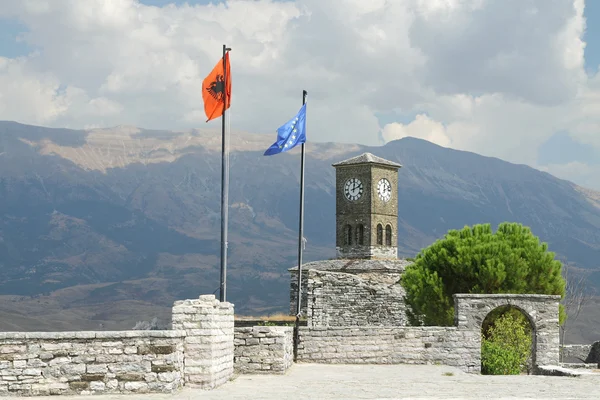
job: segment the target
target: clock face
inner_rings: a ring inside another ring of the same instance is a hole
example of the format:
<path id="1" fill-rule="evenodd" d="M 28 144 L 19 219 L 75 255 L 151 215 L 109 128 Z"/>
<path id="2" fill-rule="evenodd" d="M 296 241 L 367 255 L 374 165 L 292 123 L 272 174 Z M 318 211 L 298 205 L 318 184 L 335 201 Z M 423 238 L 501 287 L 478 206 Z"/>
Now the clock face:
<path id="1" fill-rule="evenodd" d="M 383 178 L 379 180 L 377 187 L 377 191 L 379 199 L 385 202 L 388 202 L 391 198 L 392 193 L 391 189 L 391 185 L 389 181 L 387 179 Z"/>
<path id="2" fill-rule="evenodd" d="M 363 184 L 359 179 L 355 178 L 350 178 L 345 182 L 344 187 L 344 193 L 347 199 L 351 201 L 355 201 L 359 199 L 362 195 L 363 191 Z"/>

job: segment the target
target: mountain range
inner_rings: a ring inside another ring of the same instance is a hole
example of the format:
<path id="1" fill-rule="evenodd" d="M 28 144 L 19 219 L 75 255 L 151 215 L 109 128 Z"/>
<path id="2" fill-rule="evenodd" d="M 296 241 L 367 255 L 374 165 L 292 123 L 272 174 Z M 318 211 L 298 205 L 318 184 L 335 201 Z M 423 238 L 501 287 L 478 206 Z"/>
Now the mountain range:
<path id="1" fill-rule="evenodd" d="M 201 129 L 177 132 L 150 130 L 127 126 L 87 130 L 51 129 L 4 121 L 0 126 L 0 330 L 129 329 L 138 321 L 157 317 L 167 322 L 173 301 L 219 291 L 221 137 L 219 130 Z M 587 273 L 590 287 L 600 287 L 600 194 L 527 166 L 441 147 L 420 139 L 406 138 L 378 147 L 330 143 L 307 143 L 305 209 L 306 262 L 335 257 L 335 172 L 331 164 L 367 151 L 402 165 L 397 186 L 399 198 L 398 244 L 400 256 L 411 257 L 449 230 L 478 223 L 512 221 L 525 223 L 564 261 Z M 296 266 L 300 157 L 298 149 L 277 156 L 263 157 L 264 150 L 273 142 L 275 136 L 235 131 L 231 132 L 228 300 L 236 304 L 236 314 L 257 315 L 288 311 L 290 267 Z M 597 331 L 580 329 L 577 339 L 592 340 Z M 594 324 L 594 317 L 587 313 L 586 324 Z"/>

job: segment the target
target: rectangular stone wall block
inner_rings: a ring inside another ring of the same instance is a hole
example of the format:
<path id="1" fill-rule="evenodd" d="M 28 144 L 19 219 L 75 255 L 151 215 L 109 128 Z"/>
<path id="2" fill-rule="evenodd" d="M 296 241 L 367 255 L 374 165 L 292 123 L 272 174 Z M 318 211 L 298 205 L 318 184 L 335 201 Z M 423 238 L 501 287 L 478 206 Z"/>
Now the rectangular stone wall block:
<path id="1" fill-rule="evenodd" d="M 185 300 L 175 302 L 172 311 L 172 323 L 173 329 L 184 330 L 186 334 L 184 341 L 185 360 L 183 373 L 185 385 L 199 387 L 205 389 L 212 389 L 221 385 L 229 380 L 233 376 L 234 350 L 234 305 L 226 302 L 222 303 L 216 299 L 214 295 L 203 295 L 195 300 Z"/>
<path id="2" fill-rule="evenodd" d="M 256 374 L 264 373 L 275 374 L 283 374 L 293 363 L 293 327 L 271 326 L 256 326 L 254 327 L 235 328 L 235 337 L 234 368 L 237 373 L 245 373 Z"/>
<path id="3" fill-rule="evenodd" d="M 404 290 L 399 283 L 400 277 L 407 262 L 403 260 L 361 260 L 347 261 L 336 260 L 309 263 L 306 270 L 303 270 L 302 279 L 303 292 L 301 313 L 306 316 L 308 326 L 348 326 L 352 325 L 363 326 L 406 326 L 407 321 L 404 303 Z M 297 270 L 290 270 L 292 279 L 290 285 L 290 314 L 295 315 L 297 288 Z M 332 270 L 322 270 L 318 268 L 332 268 Z M 308 269 L 311 265 L 318 269 Z"/>
<path id="4" fill-rule="evenodd" d="M 183 386 L 184 331 L 124 331 L 122 332 L 65 332 L 1 333 L 0 338 L 0 393 L 26 396 L 47 395 L 111 393 L 148 392 L 171 392 Z M 156 365 L 169 369 L 169 375 L 162 375 L 152 372 Z"/>
<path id="5" fill-rule="evenodd" d="M 479 336 L 467 331 L 462 331 L 454 327 L 387 327 L 367 326 L 363 327 L 351 326 L 339 327 L 300 327 L 300 343 L 298 349 L 298 362 L 363 364 L 437 364 L 455 366 L 466 372 L 479 372 L 480 358 L 480 345 Z"/>

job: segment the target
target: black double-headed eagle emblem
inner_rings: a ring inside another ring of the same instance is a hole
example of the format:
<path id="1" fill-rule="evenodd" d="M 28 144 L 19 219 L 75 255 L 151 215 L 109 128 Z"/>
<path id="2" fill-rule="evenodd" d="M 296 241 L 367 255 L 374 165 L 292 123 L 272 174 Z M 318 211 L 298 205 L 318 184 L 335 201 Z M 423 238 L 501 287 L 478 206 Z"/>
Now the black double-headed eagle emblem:
<path id="1" fill-rule="evenodd" d="M 218 101 L 223 101 L 225 93 L 225 84 L 224 75 L 220 74 L 216 76 L 216 80 L 210 83 L 210 86 L 206 88 L 206 89 L 213 98 Z"/>

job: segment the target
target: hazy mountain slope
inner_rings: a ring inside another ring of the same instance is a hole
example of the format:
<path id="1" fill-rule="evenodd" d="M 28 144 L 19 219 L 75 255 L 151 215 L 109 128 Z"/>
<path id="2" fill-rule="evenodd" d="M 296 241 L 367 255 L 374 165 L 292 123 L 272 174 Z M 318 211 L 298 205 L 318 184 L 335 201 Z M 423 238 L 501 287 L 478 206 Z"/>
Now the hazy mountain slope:
<path id="1" fill-rule="evenodd" d="M 145 131 L 126 126 L 89 132 L 41 128 L 0 121 L 0 295 L 0 313 L 20 312 L 44 321 L 43 328 L 112 326 L 124 327 L 155 313 L 165 317 L 173 300 L 217 291 L 219 280 L 220 212 L 220 134 L 209 129 L 186 132 Z M 404 165 L 399 174 L 399 247 L 402 255 L 411 256 L 452 228 L 483 222 L 517 221 L 528 225 L 563 258 L 593 270 L 600 255 L 600 195 L 533 169 L 470 153 L 443 148 L 421 140 L 408 138 L 375 148 L 353 145 L 308 143 L 307 147 L 305 236 L 308 240 L 305 256 L 307 260 L 334 257 L 334 162 L 368 151 Z M 261 313 L 288 309 L 288 268 L 294 265 L 297 250 L 299 151 L 268 157 L 262 155 L 275 136 L 232 132 L 228 294 L 238 313 Z M 0 317 L 0 329 L 12 326 L 31 327 L 25 322 L 6 324 Z M 60 314 L 63 322 L 53 325 L 50 320 Z"/>

